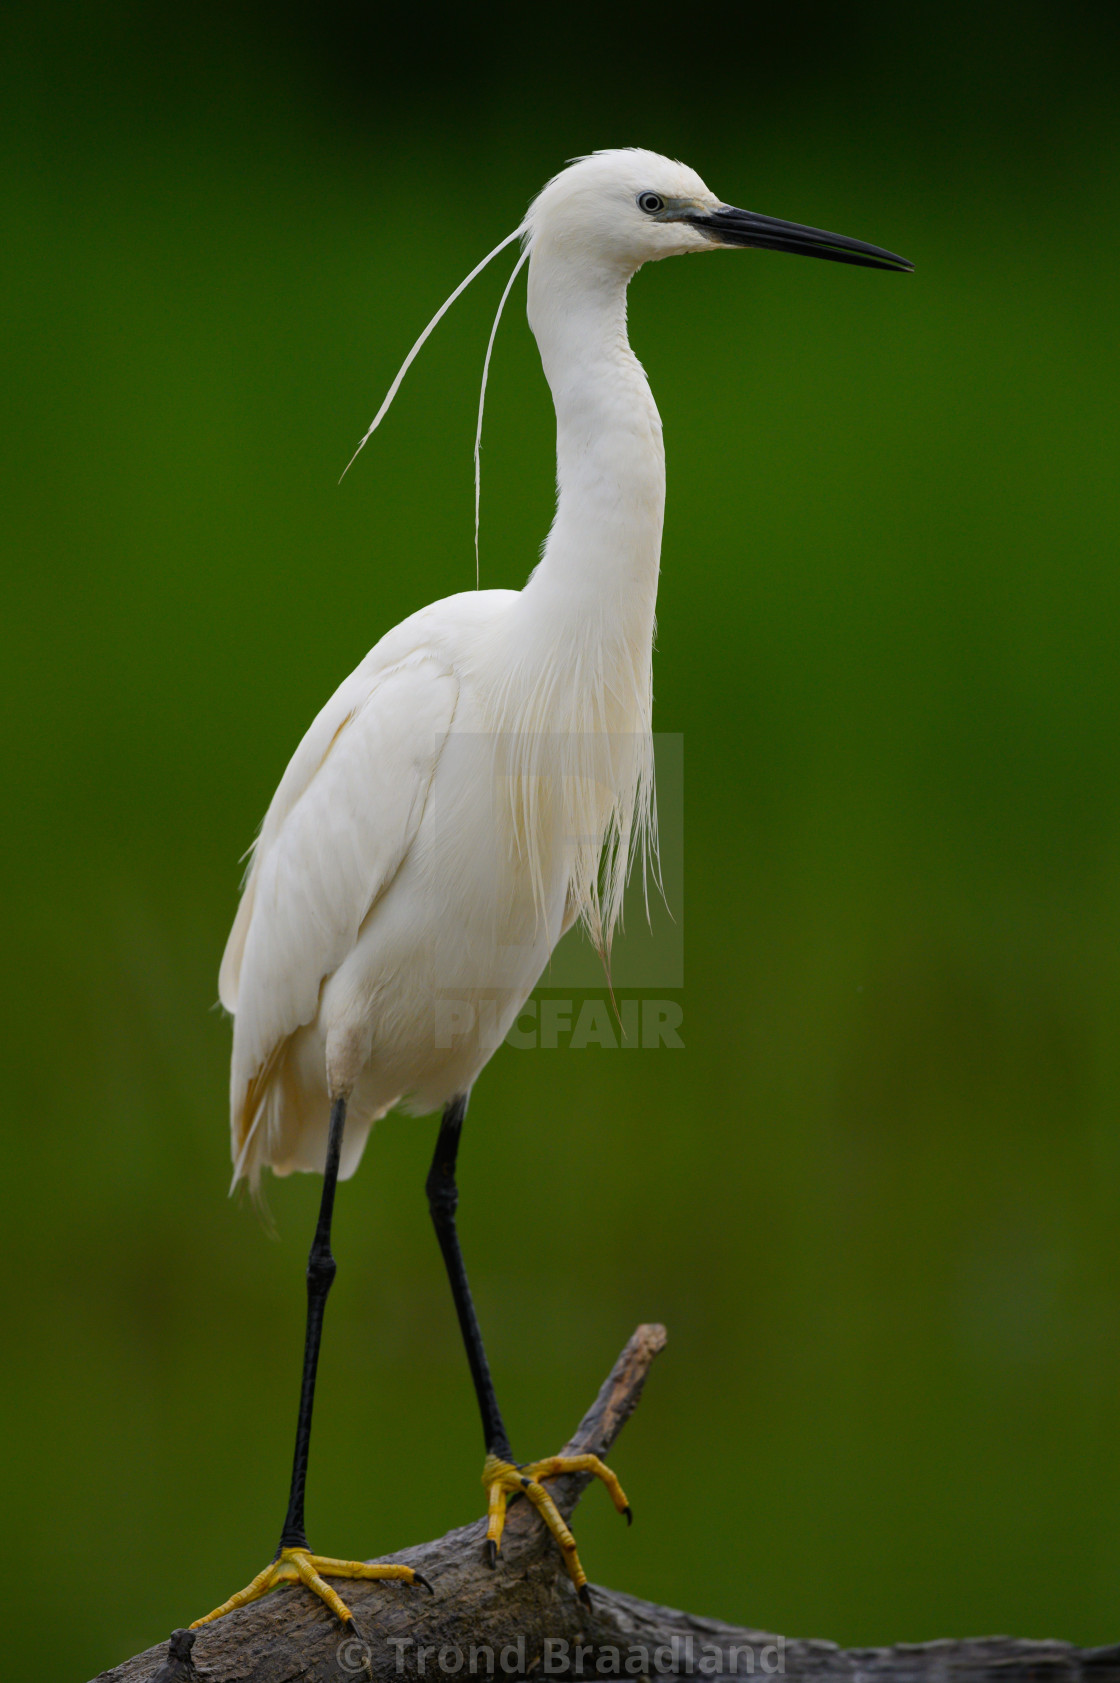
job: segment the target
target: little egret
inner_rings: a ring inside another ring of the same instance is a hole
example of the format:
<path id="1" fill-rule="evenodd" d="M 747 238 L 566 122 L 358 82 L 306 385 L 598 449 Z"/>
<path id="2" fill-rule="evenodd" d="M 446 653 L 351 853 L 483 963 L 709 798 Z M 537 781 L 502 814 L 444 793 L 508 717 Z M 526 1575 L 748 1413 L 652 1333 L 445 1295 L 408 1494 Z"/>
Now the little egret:
<path id="1" fill-rule="evenodd" d="M 302 1169 L 324 1174 L 321 1208 L 308 1262 L 306 1342 L 289 1504 L 274 1562 L 199 1625 L 288 1582 L 303 1581 L 347 1624 L 352 1616 L 326 1577 L 417 1579 L 406 1565 L 369 1565 L 312 1555 L 304 1527 L 304 1497 L 316 1372 L 325 1304 L 335 1270 L 329 1239 L 337 1179 L 354 1174 L 373 1122 L 395 1106 L 443 1114 L 426 1188 L 482 1416 L 488 1508 L 487 1557 L 496 1564 L 509 1495 L 523 1492 L 555 1535 L 576 1590 L 590 1600 L 575 1543 L 543 1484 L 564 1471 L 594 1472 L 629 1520 L 630 1508 L 615 1474 L 594 1456 L 516 1464 L 496 1398 L 456 1233 L 456 1160 L 471 1087 L 535 986 L 559 938 L 579 919 L 606 958 L 631 860 L 654 846 L 651 661 L 665 488 L 661 419 L 625 327 L 628 281 L 647 260 L 732 246 L 788 252 L 874 268 L 908 270 L 910 263 L 876 246 L 725 205 L 691 169 L 646 150 L 609 150 L 576 161 L 543 188 L 514 234 L 528 263 L 528 312 L 556 409 L 558 502 L 542 557 L 522 590 L 472 590 L 424 607 L 384 636 L 318 714 L 289 764 L 265 817 L 220 971 L 220 999 L 234 1018 L 231 1091 L 234 1180 Z"/>

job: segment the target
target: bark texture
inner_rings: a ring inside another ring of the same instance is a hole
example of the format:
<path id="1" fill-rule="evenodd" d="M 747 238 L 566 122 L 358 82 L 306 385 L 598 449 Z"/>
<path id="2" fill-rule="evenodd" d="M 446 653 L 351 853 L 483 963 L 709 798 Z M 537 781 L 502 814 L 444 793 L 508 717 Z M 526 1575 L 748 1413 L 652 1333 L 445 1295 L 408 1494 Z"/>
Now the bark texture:
<path id="1" fill-rule="evenodd" d="M 483 1560 L 484 1520 L 393 1556 L 424 1574 L 436 1593 L 396 1584 L 348 1582 L 343 1591 L 361 1633 L 344 1631 L 318 1599 L 299 1588 L 287 1588 L 195 1632 L 175 1632 L 170 1640 L 102 1674 L 95 1683 L 385 1683 L 486 1679 L 560 1679 L 691 1677 L 716 1683 L 773 1676 L 827 1683 L 1120 1683 L 1120 1645 L 1084 1651 L 1062 1642 L 1023 1641 L 1002 1637 L 843 1651 L 833 1643 L 735 1627 L 593 1586 L 592 1612 L 577 1600 L 553 1541 L 527 1502 L 512 1500 L 497 1571 Z M 651 1363 L 666 1341 L 663 1327 L 646 1324 L 633 1335 L 563 1453 L 607 1453 L 636 1406 Z M 549 1487 L 562 1513 L 569 1517 L 590 1477 L 583 1475 L 554 1480 Z"/>

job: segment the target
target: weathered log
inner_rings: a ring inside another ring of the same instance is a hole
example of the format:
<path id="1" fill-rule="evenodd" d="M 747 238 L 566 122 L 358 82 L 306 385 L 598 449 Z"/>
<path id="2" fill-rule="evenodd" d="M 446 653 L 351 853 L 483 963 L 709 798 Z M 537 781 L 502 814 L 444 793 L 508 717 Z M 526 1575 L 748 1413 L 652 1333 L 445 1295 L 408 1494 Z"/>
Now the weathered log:
<path id="1" fill-rule="evenodd" d="M 592 1586 L 593 1609 L 585 1609 L 573 1591 L 558 1550 L 533 1509 L 524 1500 L 511 1502 L 497 1571 L 484 1562 L 484 1520 L 393 1556 L 423 1573 L 436 1593 L 390 1583 L 347 1583 L 345 1593 L 361 1632 L 346 1632 L 315 1597 L 298 1589 L 285 1589 L 195 1632 L 175 1632 L 170 1640 L 102 1674 L 96 1683 L 340 1683 L 489 1678 L 560 1679 L 692 1677 L 717 1683 L 772 1675 L 828 1683 L 1120 1683 L 1120 1646 L 1082 1651 L 1067 1643 L 991 1638 L 844 1651 L 831 1642 L 786 1638 L 773 1633 L 735 1627 Z M 666 1341 L 663 1327 L 639 1326 L 563 1453 L 607 1453 L 636 1406 L 651 1363 Z M 549 1486 L 561 1512 L 569 1516 L 590 1479 L 582 1475 L 553 1480 Z"/>

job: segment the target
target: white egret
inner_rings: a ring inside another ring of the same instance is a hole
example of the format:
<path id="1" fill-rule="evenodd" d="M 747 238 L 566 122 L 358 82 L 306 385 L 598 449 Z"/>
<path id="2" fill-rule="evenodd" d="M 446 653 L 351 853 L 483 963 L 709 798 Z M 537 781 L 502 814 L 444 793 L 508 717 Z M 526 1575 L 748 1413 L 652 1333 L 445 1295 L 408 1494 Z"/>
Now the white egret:
<path id="1" fill-rule="evenodd" d="M 326 1577 L 415 1578 L 408 1566 L 368 1566 L 312 1555 L 304 1528 L 304 1495 L 316 1369 L 325 1302 L 335 1270 L 329 1239 L 336 1181 L 355 1171 L 372 1123 L 394 1106 L 443 1114 L 426 1188 L 482 1415 L 489 1510 L 488 1555 L 495 1564 L 509 1493 L 525 1492 L 555 1533 L 577 1591 L 588 1597 L 576 1546 L 542 1483 L 573 1465 L 558 1458 L 517 1465 L 498 1407 L 455 1229 L 457 1151 L 472 1085 L 536 984 L 560 936 L 580 918 L 603 955 L 608 955 L 630 860 L 650 842 L 652 831 L 651 657 L 665 490 L 661 419 L 626 332 L 626 286 L 645 261 L 726 246 L 766 248 L 875 268 L 910 269 L 908 262 L 872 245 L 726 206 L 691 169 L 646 150 L 604 151 L 577 161 L 546 185 L 516 231 L 528 261 L 528 315 L 556 407 L 558 501 L 541 559 L 522 590 L 469 591 L 425 607 L 384 636 L 322 709 L 291 760 L 266 815 L 221 967 L 220 998 L 234 1019 L 231 1091 L 234 1180 L 301 1169 L 324 1173 L 322 1206 L 309 1258 L 307 1336 L 289 1505 L 275 1561 L 209 1619 L 289 1581 L 309 1584 L 345 1622 L 352 1617 Z M 599 1476 L 626 1517 L 630 1509 L 615 1475 L 594 1456 L 578 1463 Z"/>

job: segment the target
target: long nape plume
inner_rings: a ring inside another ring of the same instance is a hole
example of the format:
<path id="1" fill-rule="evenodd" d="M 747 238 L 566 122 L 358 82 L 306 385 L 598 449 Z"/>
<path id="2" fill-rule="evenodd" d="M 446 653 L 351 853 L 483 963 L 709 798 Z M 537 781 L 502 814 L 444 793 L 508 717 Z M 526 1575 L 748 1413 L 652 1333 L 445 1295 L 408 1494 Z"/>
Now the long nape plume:
<path id="1" fill-rule="evenodd" d="M 476 562 L 476 591 L 480 586 L 479 540 L 481 469 L 480 457 L 484 408 L 490 362 L 497 331 L 505 305 L 518 274 L 530 255 L 531 248 L 527 243 L 511 273 L 501 296 L 490 334 L 485 357 L 481 384 L 474 454 L 475 496 L 475 516 L 474 539 Z"/>
<path id="2" fill-rule="evenodd" d="M 388 411 L 410 366 L 434 329 L 450 307 L 481 272 L 499 253 L 515 240 L 521 238 L 525 231 L 524 226 L 520 225 L 504 238 L 465 278 L 454 290 L 437 311 L 410 350 L 389 389 L 384 401 L 340 476 L 340 482 Z"/>

